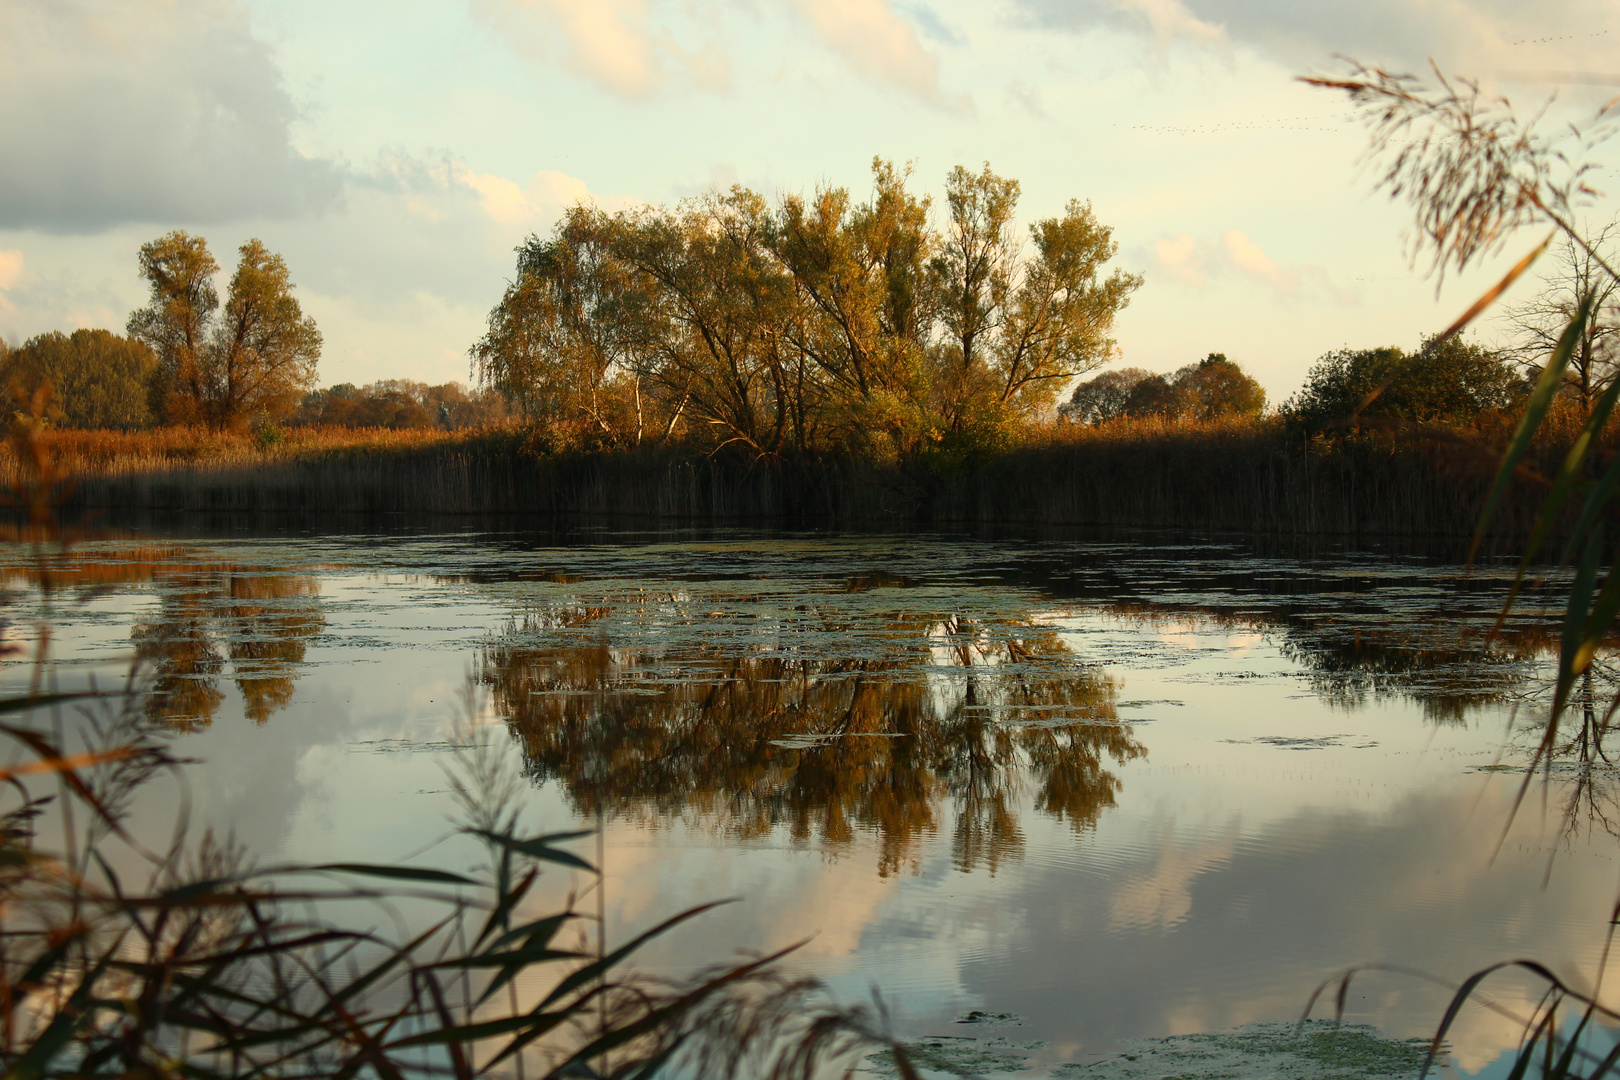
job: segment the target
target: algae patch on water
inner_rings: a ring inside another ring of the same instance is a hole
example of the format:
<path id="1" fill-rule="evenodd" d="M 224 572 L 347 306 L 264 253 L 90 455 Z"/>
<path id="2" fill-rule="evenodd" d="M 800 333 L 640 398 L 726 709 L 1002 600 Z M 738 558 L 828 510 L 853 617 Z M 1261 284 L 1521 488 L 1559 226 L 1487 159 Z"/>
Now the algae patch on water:
<path id="1" fill-rule="evenodd" d="M 1399 1040 L 1389 1037 L 1370 1026 L 1335 1025 L 1329 1021 L 1312 1021 L 1299 1028 L 1289 1023 L 1255 1024 L 1227 1032 L 1130 1041 L 1122 1054 L 1089 1065 L 1063 1064 L 1052 1069 L 1055 1076 L 1085 1078 L 1089 1080 L 1332 1080 L 1364 1080 L 1368 1078 L 1418 1075 L 1429 1047 L 1426 1039 Z"/>
<path id="2" fill-rule="evenodd" d="M 1427 1039 L 1400 1040 L 1388 1037 L 1374 1028 L 1312 1021 L 1299 1028 L 1289 1023 L 1256 1024 L 1225 1032 L 1125 1041 L 1121 1053 L 1098 1061 L 1031 1064 L 1045 1044 L 1015 1042 L 1005 1037 L 936 1036 L 907 1041 L 902 1044 L 911 1063 L 922 1076 L 978 1076 L 1015 1073 L 1078 1080 L 1372 1080 L 1385 1077 L 1416 1076 L 1423 1065 L 1428 1045 Z M 892 1051 L 869 1057 L 862 1072 L 885 1077 L 898 1076 Z"/>

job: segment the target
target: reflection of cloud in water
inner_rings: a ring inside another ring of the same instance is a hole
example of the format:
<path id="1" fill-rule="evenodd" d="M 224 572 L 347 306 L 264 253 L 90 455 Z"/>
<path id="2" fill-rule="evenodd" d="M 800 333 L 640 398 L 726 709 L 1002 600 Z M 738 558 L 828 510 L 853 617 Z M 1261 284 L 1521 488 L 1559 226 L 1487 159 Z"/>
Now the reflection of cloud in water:
<path id="1" fill-rule="evenodd" d="M 1315 983 L 1355 963 L 1381 961 L 1426 970 L 1454 981 L 1498 959 L 1527 952 L 1580 981 L 1592 975 L 1613 895 L 1612 865 L 1587 858 L 1561 862 L 1551 888 L 1541 889 L 1546 853 L 1523 828 L 1492 863 L 1496 831 L 1479 823 L 1505 821 L 1507 786 L 1500 785 L 1480 804 L 1474 787 L 1459 782 L 1444 793 L 1413 794 L 1379 816 L 1306 810 L 1242 836 L 1228 823 L 1201 834 L 1169 829 L 1164 822 L 1122 821 L 1103 829 L 1097 843 L 1120 855 L 1121 830 L 1147 829 L 1125 848 L 1136 852 L 1130 865 L 1099 875 L 1056 863 L 1031 865 L 1014 893 L 1016 910 L 997 958 L 964 961 L 962 982 L 987 1003 L 1031 1018 L 1042 1032 L 1068 1031 L 1092 1047 L 1131 1033 L 1215 1031 L 1296 1013 Z M 1369 975 L 1355 984 L 1349 1015 L 1405 1037 L 1430 1033 L 1445 999 L 1425 985 L 1402 977 Z M 1518 1028 L 1493 1012 L 1467 1009 L 1454 1038 L 1464 1068 L 1477 1068 L 1517 1041 Z M 1114 915 L 1109 933 L 1075 933 L 1071 910 L 1100 908 Z M 1492 991 L 1500 1003 L 1525 1010 L 1537 993 L 1508 979 Z"/>
<path id="2" fill-rule="evenodd" d="M 1110 904 L 1109 930 L 1119 932 L 1171 931 L 1190 916 L 1193 907 L 1192 885 L 1203 874 L 1224 868 L 1229 862 L 1240 830 L 1238 819 L 1234 815 L 1223 829 L 1197 843 L 1181 843 L 1167 831 L 1161 842 L 1159 857 L 1151 868 L 1129 874 L 1118 886 Z"/>

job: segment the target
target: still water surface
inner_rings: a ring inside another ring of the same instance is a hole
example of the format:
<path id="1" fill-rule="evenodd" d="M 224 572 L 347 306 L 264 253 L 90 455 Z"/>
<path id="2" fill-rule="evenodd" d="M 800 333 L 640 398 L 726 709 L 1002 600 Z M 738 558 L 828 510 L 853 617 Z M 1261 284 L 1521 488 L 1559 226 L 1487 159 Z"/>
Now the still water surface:
<path id="1" fill-rule="evenodd" d="M 135 656 L 151 679 L 146 708 L 185 731 L 178 749 L 203 761 L 188 781 L 196 817 L 269 858 L 381 860 L 408 855 L 448 832 L 447 778 L 458 721 L 473 716 L 474 737 L 501 747 L 527 779 L 532 822 L 556 830 L 605 820 L 606 916 L 616 941 L 702 900 L 741 898 L 649 950 L 644 963 L 667 973 L 806 940 L 791 962 L 855 999 L 878 992 L 907 1032 L 937 1032 L 971 1009 L 1015 1015 L 1038 1064 L 1093 1060 L 1120 1041 L 1294 1018 L 1315 984 L 1349 964 L 1382 960 L 1457 979 L 1493 960 L 1529 955 L 1590 986 L 1617 891 L 1615 777 L 1575 725 L 1551 784 L 1539 786 L 1501 843 L 1530 729 L 1545 706 L 1546 632 L 1533 618 L 1480 645 L 1501 600 L 1503 575 L 1375 554 L 1263 555 L 1241 543 L 1046 543 L 930 537 L 727 536 L 677 540 L 602 533 L 560 542 L 512 534 L 107 541 L 75 547 L 72 587 L 50 603 L 62 679 L 117 679 Z M 1444 997 L 1412 978 L 1384 975 L 1358 982 L 1350 1016 L 1402 1037 L 1430 1034 Z M 1465 1013 L 1455 1044 L 1464 1070 L 1487 1068 L 1517 1037 L 1510 1022 L 1480 1008 Z M 27 637 L 43 603 L 13 560 L 12 637 Z M 141 807 L 154 823 L 174 812 L 172 792 Z M 423 857 L 442 866 L 461 856 L 452 844 Z M 1527 990 L 1502 983 L 1496 998 L 1513 1006 Z M 583 885 L 558 874 L 556 896 Z"/>

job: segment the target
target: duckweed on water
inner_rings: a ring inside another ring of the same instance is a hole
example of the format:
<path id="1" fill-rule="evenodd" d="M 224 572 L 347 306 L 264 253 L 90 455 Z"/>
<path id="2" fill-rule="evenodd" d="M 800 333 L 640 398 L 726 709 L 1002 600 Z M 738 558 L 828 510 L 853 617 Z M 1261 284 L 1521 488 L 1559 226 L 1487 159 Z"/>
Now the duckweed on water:
<path id="1" fill-rule="evenodd" d="M 1335 1025 L 1329 1021 L 1310 1021 L 1300 1030 L 1290 1023 L 1256 1024 L 1225 1032 L 1126 1041 L 1120 1054 L 1092 1063 L 1065 1062 L 1039 1069 L 1025 1069 L 1044 1043 L 1016 1043 L 1005 1037 L 931 1036 L 902 1044 L 912 1064 L 924 1076 L 968 1076 L 1024 1072 L 1074 1080 L 1372 1080 L 1384 1077 L 1415 1076 L 1422 1067 L 1428 1046 L 1427 1039 L 1396 1040 L 1367 1025 Z M 898 1075 L 891 1051 L 869 1057 L 863 1072 L 884 1078 Z M 1013 1017 L 997 1016 L 992 1019 L 1012 1021 Z"/>
<path id="2" fill-rule="evenodd" d="M 1424 1064 L 1428 1039 L 1401 1040 L 1388 1037 L 1372 1027 L 1359 1025 L 1336 1026 L 1330 1021 L 1311 1021 L 1300 1030 L 1288 1023 L 1254 1024 L 1228 1032 L 1129 1041 L 1123 1054 L 1090 1065 L 1068 1064 L 1057 1066 L 1053 1075 L 1098 1080 L 1255 1080 L 1266 1077 L 1284 1080 L 1366 1080 L 1379 1077 L 1415 1076 Z"/>

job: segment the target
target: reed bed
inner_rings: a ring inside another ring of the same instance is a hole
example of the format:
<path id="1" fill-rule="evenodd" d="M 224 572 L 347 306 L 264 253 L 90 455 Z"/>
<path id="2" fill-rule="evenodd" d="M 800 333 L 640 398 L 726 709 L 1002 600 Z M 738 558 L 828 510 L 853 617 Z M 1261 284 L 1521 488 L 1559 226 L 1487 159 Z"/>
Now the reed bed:
<path id="1" fill-rule="evenodd" d="M 588 454 L 546 454 L 519 428 L 455 432 L 305 428 L 288 430 L 284 441 L 183 428 L 138 433 L 56 432 L 46 436 L 59 463 L 77 480 L 76 504 L 101 511 L 280 513 L 599 515 L 687 522 L 746 521 L 809 525 L 876 524 L 980 527 L 994 525 L 1129 528 L 1203 528 L 1297 535 L 1465 537 L 1472 532 L 1513 418 L 1490 416 L 1468 429 L 1390 428 L 1310 436 L 1274 420 L 1120 421 L 1094 427 L 1061 424 L 1033 430 L 1021 446 L 979 463 L 881 463 L 833 455 L 746 459 L 682 446 Z M 1541 491 L 1532 477 L 1519 481 L 1493 531 L 1500 538 L 1522 537 L 1530 527 Z M 1530 472 L 1550 474 L 1580 425 L 1572 410 L 1544 427 Z M 0 457 L 0 485 L 11 481 L 21 465 L 11 456 Z M 1620 433 L 1609 432 L 1605 459 L 1620 445 Z"/>

